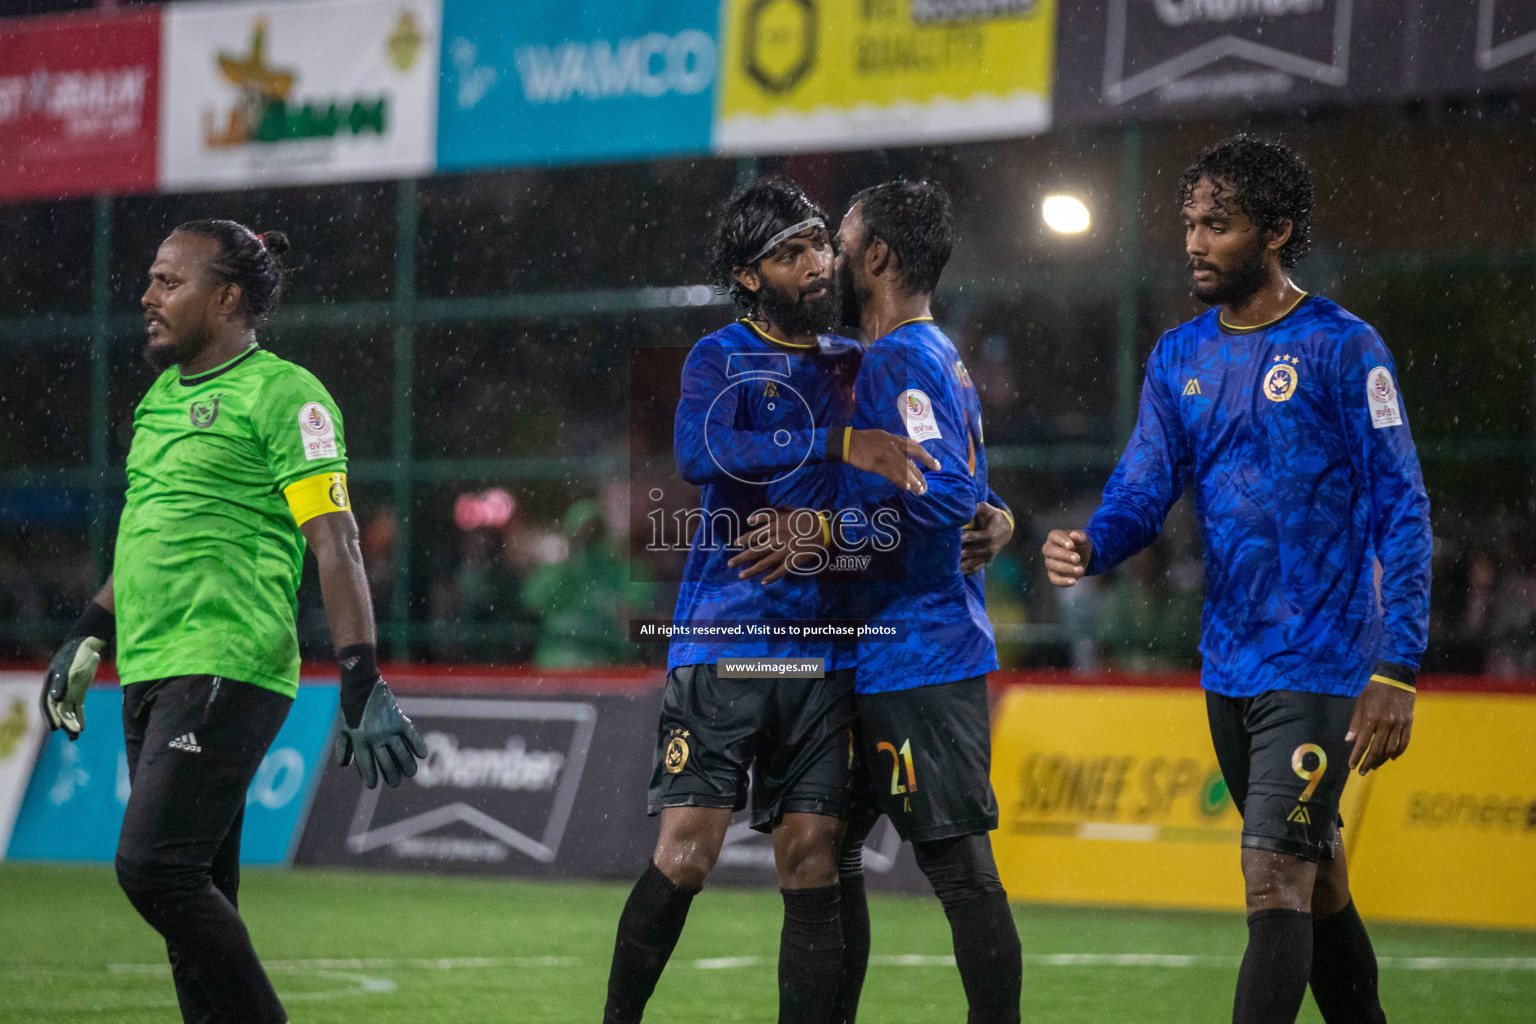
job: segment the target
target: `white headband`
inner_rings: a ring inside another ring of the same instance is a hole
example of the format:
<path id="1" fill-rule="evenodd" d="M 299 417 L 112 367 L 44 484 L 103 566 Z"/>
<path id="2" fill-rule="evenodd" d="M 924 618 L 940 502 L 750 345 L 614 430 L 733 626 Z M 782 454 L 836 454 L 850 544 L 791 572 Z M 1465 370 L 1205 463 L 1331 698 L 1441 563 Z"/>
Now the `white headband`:
<path id="1" fill-rule="evenodd" d="M 742 265 L 749 265 L 761 259 L 786 240 L 810 228 L 820 228 L 825 229 L 826 225 L 823 219 L 819 217 L 811 217 L 784 229 L 772 236 L 760 250 Z"/>

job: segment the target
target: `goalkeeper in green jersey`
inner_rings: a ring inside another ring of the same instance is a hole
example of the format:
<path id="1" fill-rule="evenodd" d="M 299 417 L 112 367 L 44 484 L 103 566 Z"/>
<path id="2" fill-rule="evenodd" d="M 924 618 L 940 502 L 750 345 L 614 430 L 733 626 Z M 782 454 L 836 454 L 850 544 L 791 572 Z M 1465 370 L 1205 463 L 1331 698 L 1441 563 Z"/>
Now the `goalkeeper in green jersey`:
<path id="1" fill-rule="evenodd" d="M 288 239 L 277 231 L 260 235 L 230 220 L 201 220 L 180 225 L 159 247 L 142 300 L 148 339 L 145 355 L 162 372 L 138 406 L 127 464 L 128 488 L 111 577 L 82 615 L 48 669 L 41 703 L 49 726 L 76 738 L 85 725 L 81 708 L 103 646 L 116 637 L 131 790 L 115 860 L 119 882 L 135 908 L 165 939 L 183 1019 L 190 1024 L 283 1024 L 286 1018 L 236 909 L 241 828 L 247 787 L 289 711 L 300 677 L 295 604 L 306 544 L 313 549 L 342 678 L 338 763 L 355 762 L 368 787 L 414 775 L 426 748 L 379 675 L 372 612 L 348 493 L 341 417 L 328 393 L 310 373 L 258 347 L 255 331 L 274 311 L 283 282 Z"/>

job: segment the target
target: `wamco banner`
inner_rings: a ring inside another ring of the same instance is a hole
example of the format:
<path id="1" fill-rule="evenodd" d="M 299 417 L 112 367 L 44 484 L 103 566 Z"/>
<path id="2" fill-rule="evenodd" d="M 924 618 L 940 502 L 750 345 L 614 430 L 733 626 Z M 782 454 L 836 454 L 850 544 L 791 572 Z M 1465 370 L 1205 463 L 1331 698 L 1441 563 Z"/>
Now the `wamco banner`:
<path id="1" fill-rule="evenodd" d="M 547 164 L 708 152 L 718 76 L 719 0 L 612 0 L 574 4 L 564 0 L 450 0 L 444 11 L 439 108 L 438 165 L 446 169 L 498 165 Z"/>
<path id="2" fill-rule="evenodd" d="M 103 191 L 152 191 L 156 185 L 156 133 L 160 63 L 160 13 L 153 9 L 106 17 L 76 16 L 0 20 L 0 199 L 57 198 Z"/>
<path id="3" fill-rule="evenodd" d="M 433 170 L 441 9 L 439 0 L 312 0 L 286 3 L 181 2 L 165 9 L 160 144 L 160 184 L 165 190 L 409 177 Z"/>
<path id="4" fill-rule="evenodd" d="M 812 151 L 892 144 L 908 145 L 1032 134 L 1049 127 L 1057 0 L 727 0 L 724 6 L 726 45 L 714 148 L 721 153 Z"/>

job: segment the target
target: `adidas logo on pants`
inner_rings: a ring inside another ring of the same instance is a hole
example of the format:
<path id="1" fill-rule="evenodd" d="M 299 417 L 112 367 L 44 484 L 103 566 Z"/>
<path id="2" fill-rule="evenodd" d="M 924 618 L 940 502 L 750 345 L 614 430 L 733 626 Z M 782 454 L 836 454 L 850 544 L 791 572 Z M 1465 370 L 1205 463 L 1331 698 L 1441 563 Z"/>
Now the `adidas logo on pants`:
<path id="1" fill-rule="evenodd" d="M 173 740 L 168 744 L 169 748 L 181 750 L 193 753 L 200 753 L 203 748 L 198 744 L 194 733 L 189 732 Z"/>

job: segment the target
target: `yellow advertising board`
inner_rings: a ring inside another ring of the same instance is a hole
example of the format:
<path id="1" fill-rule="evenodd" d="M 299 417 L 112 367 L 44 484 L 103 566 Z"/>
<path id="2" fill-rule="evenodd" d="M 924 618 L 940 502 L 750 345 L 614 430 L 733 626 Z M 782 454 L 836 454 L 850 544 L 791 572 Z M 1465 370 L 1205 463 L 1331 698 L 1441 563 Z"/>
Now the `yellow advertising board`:
<path id="1" fill-rule="evenodd" d="M 1211 743 L 1202 690 L 1183 688 L 1045 686 L 1012 687 L 1002 698 L 994 729 L 992 777 L 1002 817 L 993 842 L 1004 885 L 1015 900 L 1241 910 L 1244 892 L 1240 868 L 1241 819 L 1227 792 Z M 1370 782 L 1355 777 L 1346 787 L 1341 808 L 1349 844 Z"/>
<path id="2" fill-rule="evenodd" d="M 723 9 L 724 48 L 713 147 L 723 153 L 807 151 L 987 138 L 1036 133 L 1049 127 L 1057 0 L 728 0 Z"/>
<path id="3" fill-rule="evenodd" d="M 1363 913 L 1373 917 L 1503 927 L 1536 928 L 1536 696 L 1420 693 L 1410 747 L 1402 758 L 1376 773 L 1365 820 L 1350 861 L 1353 890 Z"/>

